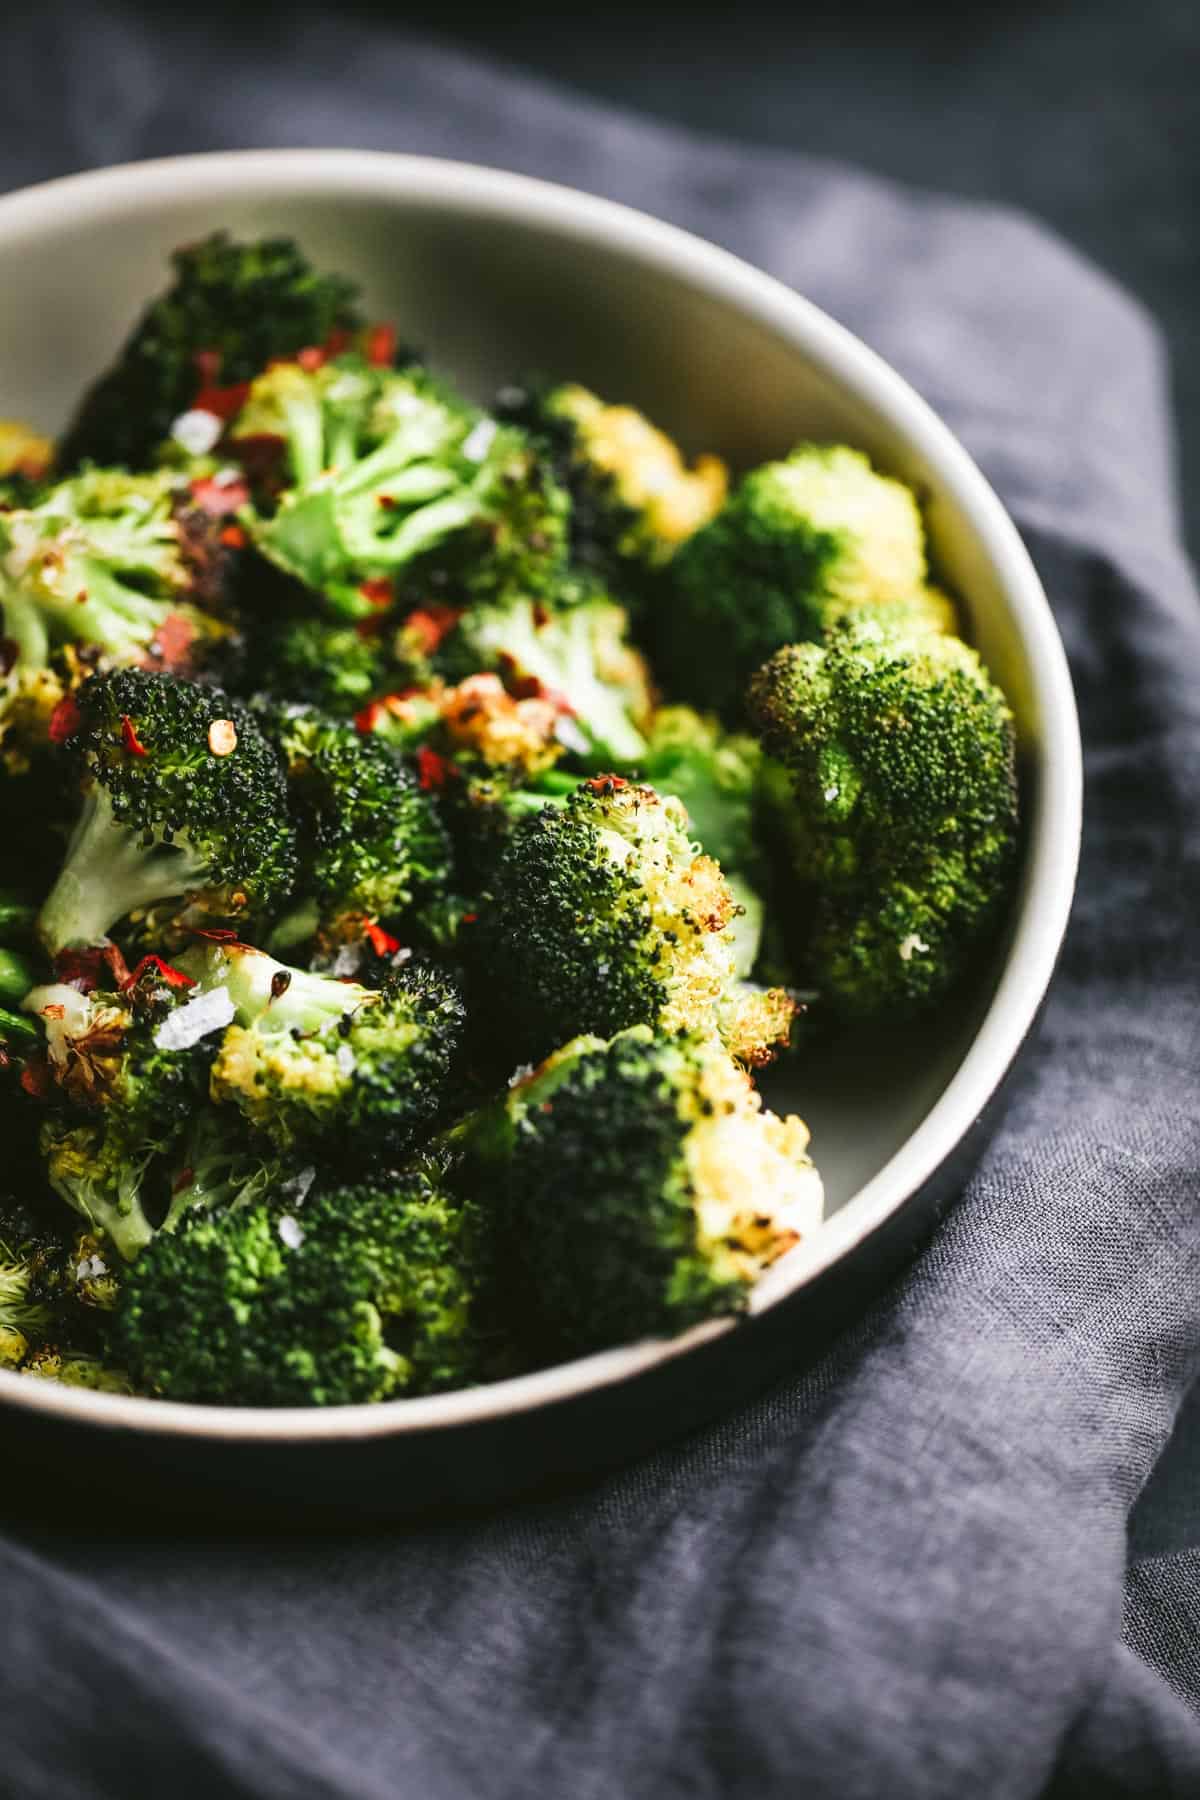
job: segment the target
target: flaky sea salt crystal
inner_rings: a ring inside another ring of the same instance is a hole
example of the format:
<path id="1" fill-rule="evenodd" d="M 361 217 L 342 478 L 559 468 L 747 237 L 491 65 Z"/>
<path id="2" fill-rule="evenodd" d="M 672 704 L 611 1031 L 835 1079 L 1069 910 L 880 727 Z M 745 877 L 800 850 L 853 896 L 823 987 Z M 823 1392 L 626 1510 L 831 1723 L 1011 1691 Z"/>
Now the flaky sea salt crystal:
<path id="1" fill-rule="evenodd" d="M 279 1219 L 277 1227 L 279 1237 L 288 1248 L 297 1249 L 303 1244 L 305 1235 L 304 1230 L 296 1219 L 289 1214 L 285 1214 Z"/>
<path id="2" fill-rule="evenodd" d="M 170 435 L 190 455 L 205 455 L 215 447 L 224 429 L 222 421 L 218 416 L 204 409 L 191 409 L 177 417 L 171 427 Z"/>
<path id="3" fill-rule="evenodd" d="M 236 1016 L 236 1009 L 225 986 L 220 986 L 190 1000 L 167 1016 L 154 1033 L 154 1044 L 162 1050 L 181 1050 L 189 1048 L 211 1033 L 230 1024 Z"/>
<path id="4" fill-rule="evenodd" d="M 495 420 L 484 418 L 477 423 L 462 443 L 461 452 L 466 459 L 475 462 L 481 462 L 489 450 L 496 435 L 498 427 Z"/>

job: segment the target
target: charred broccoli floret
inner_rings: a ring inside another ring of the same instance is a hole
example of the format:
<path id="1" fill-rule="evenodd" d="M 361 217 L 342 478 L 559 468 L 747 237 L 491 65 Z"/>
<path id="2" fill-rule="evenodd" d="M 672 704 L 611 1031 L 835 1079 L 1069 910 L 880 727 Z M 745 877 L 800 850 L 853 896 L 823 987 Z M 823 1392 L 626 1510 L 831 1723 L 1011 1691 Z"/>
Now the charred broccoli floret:
<path id="1" fill-rule="evenodd" d="M 63 1232 L 42 1208 L 0 1193 L 0 1369 L 105 1391 L 132 1392 L 128 1376 L 108 1359 L 103 1323 L 115 1302 L 118 1284 L 99 1240 L 81 1231 Z"/>
<path id="2" fill-rule="evenodd" d="M 266 954 L 237 942 L 198 946 L 179 960 L 210 1006 L 217 995 L 229 1021 L 212 1066 L 210 1090 L 214 1103 L 235 1105 L 248 1122 L 286 1152 L 313 1146 L 361 1164 L 402 1154 L 446 1104 L 448 1080 L 464 1033 L 464 1007 L 452 981 L 432 969 L 409 963 L 392 972 L 379 989 L 287 967 Z"/>
<path id="3" fill-rule="evenodd" d="M 404 582 L 450 586 L 458 600 L 490 601 L 513 594 L 541 594 L 559 578 L 565 557 L 567 498 L 523 436 L 479 414 L 420 371 L 386 374 L 350 357 L 310 371 L 291 364 L 271 368 L 253 384 L 247 405 L 233 425 L 233 437 L 281 436 L 286 449 L 285 485 L 276 510 L 242 515 L 261 553 L 343 615 L 365 618 L 392 602 Z"/>
<path id="4" fill-rule="evenodd" d="M 613 577 L 630 564 L 657 566 L 669 561 L 684 540 L 714 517 L 726 498 L 728 478 L 725 466 L 716 456 L 702 455 L 689 468 L 675 443 L 633 406 L 608 404 L 577 383 L 504 389 L 499 400 L 502 413 L 540 437 L 547 445 L 559 478 L 571 496 L 571 545 L 573 562 Z"/>
<path id="5" fill-rule="evenodd" d="M 402 760 L 379 739 L 359 732 L 351 722 L 334 719 L 309 707 L 267 707 L 261 714 L 265 730 L 283 758 L 299 844 L 298 909 L 283 924 L 280 940 L 300 941 L 297 932 L 335 943 L 362 937 L 364 925 L 395 918 L 444 889 L 450 873 L 450 844 L 427 791 Z"/>
<path id="6" fill-rule="evenodd" d="M 824 643 L 781 649 L 753 679 L 749 705 L 767 751 L 786 767 L 791 792 L 780 812 L 803 902 L 798 950 L 804 977 L 833 1017 L 860 1018 L 930 1004 L 959 974 L 1003 903 L 1014 859 L 1017 817 L 1013 723 L 1009 707 L 972 649 L 953 636 L 900 630 L 877 617 L 837 626 Z"/>
<path id="7" fill-rule="evenodd" d="M 586 591 L 574 604 L 546 607 L 522 598 L 502 606 L 477 606 L 466 611 L 440 651 L 440 666 L 455 680 L 481 670 L 499 671 L 513 691 L 534 693 L 559 709 L 558 739 L 589 767 L 636 762 L 645 753 L 643 728 L 653 705 L 646 662 L 628 641 L 626 611 L 605 597 Z"/>
<path id="8" fill-rule="evenodd" d="M 152 957 L 129 978 L 120 992 L 55 983 L 31 989 L 23 1001 L 25 1013 L 41 1023 L 41 1055 L 25 1050 L 26 1081 L 47 1109 L 39 1138 L 47 1178 L 53 1189 L 126 1259 L 135 1256 L 157 1229 L 171 1229 L 191 1199 L 179 1197 L 178 1171 L 186 1164 L 171 1160 L 204 1103 L 212 1049 L 179 1028 L 178 1011 L 192 983 L 181 972 Z"/>
<path id="9" fill-rule="evenodd" d="M 480 1377 L 482 1340 L 476 1318 L 486 1270 L 486 1234 L 477 1208 L 447 1199 L 436 1170 L 377 1175 L 359 1185 L 321 1185 L 301 1203 L 254 1204 L 196 1217 L 173 1237 L 157 1239 L 126 1278 L 115 1322 L 114 1348 L 135 1374 L 140 1389 L 175 1399 L 227 1404 L 293 1406 L 355 1404 L 469 1384 Z"/>
<path id="10" fill-rule="evenodd" d="M 344 335 L 360 325 L 355 286 L 341 277 L 316 272 L 289 239 L 269 239 L 243 244 L 220 232 L 173 252 L 173 285 L 150 305 L 130 335 L 113 367 L 89 390 L 58 448 L 57 466 L 68 471 L 85 462 L 145 467 L 179 415 L 252 378 L 274 357 L 286 357 Z"/>
<path id="11" fill-rule="evenodd" d="M 145 671 L 121 670 L 89 679 L 68 704 L 73 709 L 65 730 L 85 778 L 83 807 L 62 868 L 40 915 L 39 930 L 51 955 L 68 945 L 96 943 L 130 912 L 170 900 L 190 901 L 208 918 L 234 917 L 262 909 L 291 890 L 294 866 L 293 832 L 287 817 L 286 786 L 280 761 L 250 712 L 221 692 Z"/>
<path id="12" fill-rule="evenodd" d="M 682 803 L 615 776 L 585 781 L 561 806 L 541 807 L 513 828 L 470 941 L 481 1008 L 514 1062 L 540 1058 L 555 1044 L 589 1030 L 608 1036 L 632 1024 L 721 1032 L 735 1055 L 749 1062 L 764 1062 L 788 1036 L 795 1006 L 783 993 L 752 994 L 736 984 L 733 896 L 715 861 L 695 851 Z"/>
<path id="13" fill-rule="evenodd" d="M 731 714 L 737 711 L 747 679 L 764 660 L 782 645 L 817 638 L 839 616 L 861 605 L 917 604 L 936 611 L 946 605 L 944 597 L 923 598 L 927 573 L 924 532 L 916 497 L 908 487 L 873 470 L 866 455 L 842 446 L 803 445 L 784 461 L 766 464 L 747 475 L 714 520 L 691 538 L 672 563 L 661 599 L 648 623 L 658 664 L 670 688 L 681 698 Z"/>
<path id="14" fill-rule="evenodd" d="M 741 1311 L 760 1272 L 819 1225 L 822 1208 L 822 1184 L 807 1154 L 809 1131 L 798 1118 L 765 1113 L 749 1078 L 713 1040 L 693 1034 L 658 1036 L 642 1025 L 612 1038 L 581 1037 L 553 1054 L 530 1078 L 513 1088 L 498 1113 L 481 1115 L 460 1130 L 476 1180 L 491 1191 L 498 1185 L 518 1317 L 525 1318 L 538 1347 L 546 1354 L 586 1352 L 651 1334 L 675 1333 L 711 1316 Z"/>

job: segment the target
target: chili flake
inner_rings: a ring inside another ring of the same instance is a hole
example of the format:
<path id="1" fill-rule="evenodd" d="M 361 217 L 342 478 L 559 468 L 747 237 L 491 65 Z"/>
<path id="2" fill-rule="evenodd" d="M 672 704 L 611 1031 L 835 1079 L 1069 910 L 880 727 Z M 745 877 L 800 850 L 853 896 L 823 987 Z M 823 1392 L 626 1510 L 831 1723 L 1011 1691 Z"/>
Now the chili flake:
<path id="1" fill-rule="evenodd" d="M 124 747 L 130 753 L 144 758 L 148 753 L 138 734 L 132 719 L 128 714 L 122 714 L 121 719 L 121 734 Z"/>
<path id="2" fill-rule="evenodd" d="M 48 735 L 53 743 L 62 743 L 76 735 L 80 728 L 82 721 L 75 695 L 67 695 L 55 706 L 48 723 Z"/>
<path id="3" fill-rule="evenodd" d="M 402 948 L 400 941 L 387 932 L 376 921 L 367 921 L 364 926 L 364 934 L 376 956 L 383 957 L 394 955 Z"/>
<path id="4" fill-rule="evenodd" d="M 381 367 L 391 366 L 395 358 L 397 343 L 397 334 L 395 326 L 390 324 L 381 324 L 370 328 L 366 334 L 365 347 L 365 355 L 367 362 L 374 366 Z"/>

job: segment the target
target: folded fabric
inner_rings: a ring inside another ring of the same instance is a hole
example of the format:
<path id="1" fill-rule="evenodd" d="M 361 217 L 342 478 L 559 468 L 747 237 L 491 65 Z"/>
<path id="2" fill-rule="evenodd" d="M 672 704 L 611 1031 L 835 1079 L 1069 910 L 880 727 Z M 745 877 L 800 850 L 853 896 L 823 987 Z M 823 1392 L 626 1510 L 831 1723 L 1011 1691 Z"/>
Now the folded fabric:
<path id="1" fill-rule="evenodd" d="M 287 40 L 239 50 L 236 85 L 202 14 L 150 29 L 113 7 L 73 19 L 71 55 L 45 53 L 63 24 L 51 4 L 9 59 L 7 185 L 71 165 L 213 146 L 313 142 L 437 152 L 543 174 L 641 205 L 739 251 L 828 307 L 904 371 L 954 425 L 1016 514 L 1045 579 L 1073 663 L 1089 756 L 1085 855 L 1074 922 L 1041 1033 L 984 1163 L 924 1257 L 818 1367 L 708 1431 L 569 1500 L 511 1507 L 480 1521 L 282 1542 L 150 1536 L 84 1510 L 71 1534 L 13 1524 L 0 1537 L 0 1691 L 6 1723 L 0 1789 L 19 1800 L 183 1794 L 346 1800 L 806 1794 L 848 1800 L 1200 1794 L 1200 1568 L 1191 1556 L 1126 1565 L 1127 1520 L 1200 1361 L 1200 609 L 1178 541 L 1161 345 L 1137 306 L 1054 238 L 1022 218 L 914 194 L 839 167 L 698 140 L 559 95 L 386 29 L 297 8 Z M 103 72 L 112 104 L 72 103 L 82 70 Z"/>

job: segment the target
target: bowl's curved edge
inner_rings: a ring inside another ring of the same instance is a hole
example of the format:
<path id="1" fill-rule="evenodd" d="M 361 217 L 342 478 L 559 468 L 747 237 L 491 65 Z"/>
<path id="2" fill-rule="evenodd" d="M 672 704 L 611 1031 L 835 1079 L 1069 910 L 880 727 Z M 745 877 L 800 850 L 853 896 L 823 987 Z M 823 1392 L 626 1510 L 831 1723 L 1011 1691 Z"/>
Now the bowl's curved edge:
<path id="1" fill-rule="evenodd" d="M 992 1100 L 1036 1021 L 1066 931 L 1078 865 L 1082 812 L 1082 752 L 1074 696 L 1064 650 L 1037 572 L 1010 517 L 976 465 L 938 416 L 888 364 L 814 304 L 719 247 L 626 206 L 533 178 L 437 158 L 334 149 L 227 152 L 163 159 L 64 177 L 0 198 L 0 256 L 7 240 L 59 233 L 78 209 L 94 216 L 200 189 L 206 198 L 348 191 L 527 220 L 640 257 L 664 273 L 711 292 L 796 346 L 860 396 L 916 448 L 970 519 L 1003 582 L 1036 678 L 1044 733 L 1040 790 L 1028 840 L 1029 892 L 986 1016 L 963 1061 L 925 1118 L 901 1149 L 808 1243 L 791 1252 L 756 1288 L 751 1310 L 762 1317 L 851 1254 L 925 1189 Z M 98 1427 L 230 1440 L 314 1443 L 442 1430 L 532 1410 L 638 1377 L 736 1329 L 725 1319 L 704 1324 L 675 1339 L 633 1344 L 476 1389 L 316 1413 L 303 1409 L 234 1409 L 94 1393 L 0 1372 L 0 1403 Z"/>

